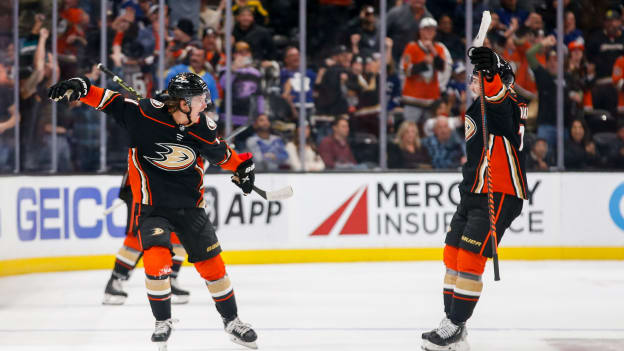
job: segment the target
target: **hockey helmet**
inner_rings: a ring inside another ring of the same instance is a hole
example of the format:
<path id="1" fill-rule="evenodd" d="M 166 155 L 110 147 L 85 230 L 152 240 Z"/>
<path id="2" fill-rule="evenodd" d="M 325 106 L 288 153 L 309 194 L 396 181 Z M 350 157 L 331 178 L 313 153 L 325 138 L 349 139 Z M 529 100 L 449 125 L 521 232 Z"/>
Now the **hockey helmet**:
<path id="1" fill-rule="evenodd" d="M 187 72 L 176 74 L 170 81 L 167 89 L 167 93 L 170 97 L 178 99 L 184 99 L 190 107 L 191 100 L 194 96 L 205 95 L 206 97 L 206 102 L 208 106 L 212 106 L 212 99 L 206 83 L 201 77 L 193 73 Z"/>

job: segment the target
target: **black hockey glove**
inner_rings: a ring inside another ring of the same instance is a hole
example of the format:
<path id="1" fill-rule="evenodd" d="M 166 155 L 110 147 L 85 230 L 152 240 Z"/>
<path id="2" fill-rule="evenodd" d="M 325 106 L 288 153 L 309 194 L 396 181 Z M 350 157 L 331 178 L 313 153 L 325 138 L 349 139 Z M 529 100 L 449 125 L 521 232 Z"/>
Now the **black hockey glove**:
<path id="1" fill-rule="evenodd" d="M 495 52 L 490 49 L 486 47 L 471 47 L 468 53 L 471 63 L 476 71 L 480 71 L 491 77 L 497 73 L 500 66 L 500 61 L 498 56 Z"/>
<path id="2" fill-rule="evenodd" d="M 49 88 L 48 95 L 49 98 L 55 101 L 60 101 L 67 94 L 69 102 L 74 101 L 86 96 L 88 94 L 91 84 L 88 78 L 81 76 L 82 77 L 72 78 L 58 83 Z"/>
<path id="3" fill-rule="evenodd" d="M 246 153 L 239 155 L 245 160 L 239 164 L 231 179 L 232 179 L 232 182 L 242 189 L 245 196 L 252 192 L 254 184 L 255 178 L 255 166 L 251 157 L 251 153 Z"/>

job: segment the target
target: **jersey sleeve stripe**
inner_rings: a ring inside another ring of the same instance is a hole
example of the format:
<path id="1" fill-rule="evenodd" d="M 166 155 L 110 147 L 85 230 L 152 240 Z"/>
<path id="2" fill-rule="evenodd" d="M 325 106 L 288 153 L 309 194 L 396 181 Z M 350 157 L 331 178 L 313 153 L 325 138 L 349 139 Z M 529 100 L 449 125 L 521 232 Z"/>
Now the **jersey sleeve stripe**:
<path id="1" fill-rule="evenodd" d="M 208 144 L 213 144 L 218 143 L 218 140 L 215 139 L 215 141 L 211 142 L 205 139 L 200 137 L 194 133 L 193 132 L 189 132 L 189 134 L 202 141 Z"/>
<path id="2" fill-rule="evenodd" d="M 140 182 L 140 187 L 141 199 L 140 203 L 143 204 L 151 205 L 151 192 L 149 186 L 148 179 L 145 174 L 141 167 L 140 162 L 137 157 L 136 148 L 132 148 L 132 154 L 131 158 L 132 162 L 132 166 L 138 174 Z"/>
<path id="3" fill-rule="evenodd" d="M 497 94 L 493 96 L 486 96 L 486 98 L 487 102 L 497 104 L 505 100 L 506 97 L 510 95 L 509 94 L 506 88 L 502 88 Z"/>
<path id="4" fill-rule="evenodd" d="M 519 171 L 519 176 L 521 183 L 522 196 L 518 196 L 524 199 L 527 199 L 526 184 L 526 183 L 523 177 L 522 172 Z M 517 154 L 515 150 L 516 149 L 512 149 L 514 157 L 516 161 L 517 166 L 518 165 L 520 164 L 518 160 Z"/>
<path id="5" fill-rule="evenodd" d="M 115 94 L 113 94 L 106 100 L 103 99 L 102 103 L 100 104 L 104 103 L 103 104 L 102 106 L 98 108 L 100 110 L 105 108 L 113 101 L 117 98 L 121 96 L 121 94 L 112 92 Z M 106 96 L 105 97 L 106 99 Z"/>
<path id="6" fill-rule="evenodd" d="M 471 191 L 472 192 L 474 191 L 479 179 L 479 175 L 480 173 L 481 172 L 477 171 L 475 177 L 475 178 Z M 478 170 L 480 170 L 480 168 L 484 159 L 485 154 L 485 150 L 482 150 L 482 152 L 480 160 L 477 167 L 475 168 Z"/>
<path id="7" fill-rule="evenodd" d="M 480 169 L 478 171 L 478 175 L 479 179 L 476 191 L 478 193 L 487 192 L 486 183 L 486 176 L 485 174 L 489 165 L 489 163 L 486 156 L 483 162 Z M 494 135 L 490 134 L 489 137 L 489 141 L 488 146 L 490 155 L 492 155 L 493 151 L 494 143 Z"/>
<path id="8" fill-rule="evenodd" d="M 503 139 L 506 151 L 508 164 L 510 169 L 511 181 L 515 191 L 515 195 L 519 197 L 523 198 L 523 193 L 521 185 L 519 178 L 519 168 L 515 161 L 513 157 L 513 149 L 509 142 L 504 136 Z"/>
<path id="9" fill-rule="evenodd" d="M 203 208 L 204 206 L 204 194 L 203 181 L 204 175 L 203 160 L 200 156 L 200 158 L 198 158 L 197 163 L 194 167 L 197 172 L 198 172 L 200 180 L 197 186 L 198 191 L 200 192 L 200 196 L 197 202 L 196 201 L 196 206 L 199 207 Z"/>
<path id="10" fill-rule="evenodd" d="M 171 124 L 170 124 L 160 121 L 157 119 L 146 114 L 145 113 L 139 105 L 139 110 L 143 116 L 149 119 L 154 121 L 155 122 L 165 125 L 172 128 L 176 128 Z"/>

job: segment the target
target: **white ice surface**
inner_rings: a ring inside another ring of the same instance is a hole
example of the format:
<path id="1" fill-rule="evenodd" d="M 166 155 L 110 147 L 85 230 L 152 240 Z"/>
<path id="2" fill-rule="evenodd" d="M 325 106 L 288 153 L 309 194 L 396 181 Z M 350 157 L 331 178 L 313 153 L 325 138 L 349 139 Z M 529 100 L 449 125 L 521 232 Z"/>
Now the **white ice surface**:
<path id="1" fill-rule="evenodd" d="M 234 285 L 241 319 L 253 325 L 259 334 L 258 344 L 261 350 L 318 351 L 420 350 L 420 333 L 437 326 L 443 315 L 441 284 L 444 270 L 440 262 L 248 265 L 229 266 L 228 270 Z M 502 261 L 501 266 L 502 281 L 494 283 L 489 265 L 484 276 L 485 286 L 481 299 L 469 324 L 469 340 L 473 351 L 507 350 L 558 351 L 624 351 L 624 261 L 540 261 L 536 262 Z M 153 320 L 146 297 L 142 270 L 137 270 L 125 287 L 130 295 L 124 306 L 102 306 L 101 300 L 110 271 L 88 271 L 25 275 L 0 278 L 0 351 L 82 350 L 87 351 L 156 350 L 149 340 L 153 327 Z M 173 317 L 180 319 L 169 342 L 169 351 L 232 350 L 245 349 L 228 341 L 206 287 L 192 267 L 184 267 L 179 278 L 182 285 L 192 291 L 190 305 L 173 305 Z"/>

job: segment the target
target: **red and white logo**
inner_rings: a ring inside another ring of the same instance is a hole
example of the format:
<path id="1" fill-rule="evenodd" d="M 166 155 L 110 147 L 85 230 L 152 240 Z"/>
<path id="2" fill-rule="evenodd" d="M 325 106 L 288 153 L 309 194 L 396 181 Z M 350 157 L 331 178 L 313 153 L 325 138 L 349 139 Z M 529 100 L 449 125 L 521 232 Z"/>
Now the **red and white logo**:
<path id="1" fill-rule="evenodd" d="M 367 191 L 367 186 L 365 185 L 357 190 L 339 207 L 316 228 L 309 236 L 348 235 L 368 235 L 368 214 Z"/>

